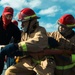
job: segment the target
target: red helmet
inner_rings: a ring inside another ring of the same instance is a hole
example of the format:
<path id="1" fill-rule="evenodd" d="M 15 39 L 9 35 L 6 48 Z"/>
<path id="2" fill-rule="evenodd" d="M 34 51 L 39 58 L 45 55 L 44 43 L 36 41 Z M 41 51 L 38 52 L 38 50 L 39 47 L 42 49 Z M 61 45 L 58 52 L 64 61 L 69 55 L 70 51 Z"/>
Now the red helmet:
<path id="1" fill-rule="evenodd" d="M 64 25 L 65 26 L 66 25 L 68 27 L 75 27 L 75 21 L 74 17 L 70 14 L 67 14 L 63 15 L 58 21 L 59 26 L 60 25 Z"/>
<path id="2" fill-rule="evenodd" d="M 18 26 L 18 22 L 16 20 L 12 20 L 12 24 L 13 23 L 17 26 Z"/>
<path id="3" fill-rule="evenodd" d="M 13 9 L 12 7 L 5 7 L 3 13 L 5 15 L 9 14 L 12 15 L 13 15 L 14 10 Z"/>
<path id="4" fill-rule="evenodd" d="M 29 20 L 35 18 L 39 19 L 38 18 L 40 17 L 36 16 L 36 15 L 34 11 L 32 9 L 28 8 L 24 8 L 23 11 L 22 9 L 18 15 L 18 20 L 20 21 L 24 21 Z"/>

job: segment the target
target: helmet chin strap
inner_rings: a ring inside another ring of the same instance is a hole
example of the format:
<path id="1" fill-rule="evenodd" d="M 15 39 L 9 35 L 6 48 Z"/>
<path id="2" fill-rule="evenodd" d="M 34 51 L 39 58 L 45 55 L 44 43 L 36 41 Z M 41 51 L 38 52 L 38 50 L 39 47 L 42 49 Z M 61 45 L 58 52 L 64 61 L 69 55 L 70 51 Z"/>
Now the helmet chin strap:
<path id="1" fill-rule="evenodd" d="M 39 22 L 35 22 L 32 26 L 31 31 L 30 29 L 30 25 L 33 19 L 30 19 L 29 22 L 27 29 L 26 33 L 27 31 L 27 34 L 33 33 L 32 32 L 36 29 L 37 25 L 35 25 Z"/>
<path id="2" fill-rule="evenodd" d="M 37 21 L 35 22 L 31 25 L 32 19 L 30 19 L 27 27 L 23 27 L 23 29 L 21 26 L 21 28 L 23 31 L 24 32 L 28 34 L 32 33 L 36 28 L 37 26 L 38 21 L 37 23 Z"/>
<path id="3" fill-rule="evenodd" d="M 30 24 L 32 20 L 30 17 L 29 23 L 27 29 L 27 31 L 26 31 L 28 35 L 30 33 L 29 28 L 30 30 Z"/>
<path id="4" fill-rule="evenodd" d="M 35 22 L 32 26 L 30 30 L 30 33 L 34 32 L 38 25 L 36 24 L 39 22 Z"/>

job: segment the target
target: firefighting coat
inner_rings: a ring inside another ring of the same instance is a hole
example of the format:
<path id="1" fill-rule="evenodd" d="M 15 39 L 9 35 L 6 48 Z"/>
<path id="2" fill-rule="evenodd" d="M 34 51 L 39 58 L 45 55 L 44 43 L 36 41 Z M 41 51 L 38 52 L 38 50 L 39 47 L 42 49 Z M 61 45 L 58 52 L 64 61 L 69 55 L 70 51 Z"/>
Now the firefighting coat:
<path id="1" fill-rule="evenodd" d="M 22 49 L 22 51 L 28 51 L 33 52 L 37 52 L 42 50 L 48 46 L 48 39 L 45 28 L 41 27 L 42 26 L 37 25 L 36 29 L 31 33 L 29 34 L 22 32 L 21 42 L 19 43 L 18 44 L 20 49 Z M 24 47 L 24 48 L 23 49 L 23 47 Z"/>
<path id="2" fill-rule="evenodd" d="M 67 54 L 63 54 L 61 55 L 54 55 L 56 64 L 55 74 L 58 75 L 75 75 L 75 70 L 74 72 L 75 69 L 75 57 L 73 61 L 74 61 L 73 63 L 72 61 L 72 56 Z M 59 51 L 60 50 L 64 49 L 62 50 L 71 50 L 74 54 L 75 52 L 75 33 L 71 38 L 67 39 L 65 38 L 64 38 L 58 31 L 54 32 L 49 33 L 51 32 L 47 33 L 47 35 L 52 37 L 56 39 L 57 40 L 59 45 L 58 46 Z"/>

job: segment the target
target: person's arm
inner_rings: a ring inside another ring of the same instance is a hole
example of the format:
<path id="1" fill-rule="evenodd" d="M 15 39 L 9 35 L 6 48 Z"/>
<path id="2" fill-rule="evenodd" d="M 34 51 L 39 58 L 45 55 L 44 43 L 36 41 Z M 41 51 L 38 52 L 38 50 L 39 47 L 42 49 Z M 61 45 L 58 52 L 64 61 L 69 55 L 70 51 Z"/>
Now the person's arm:
<path id="1" fill-rule="evenodd" d="M 33 37 L 25 41 L 21 42 L 17 45 L 19 45 L 19 49 L 20 48 L 24 51 L 38 52 L 39 51 L 48 46 L 48 38 L 46 32 L 46 30 L 44 28 L 40 27 L 35 31 L 36 32 L 32 34 L 34 34 Z"/>

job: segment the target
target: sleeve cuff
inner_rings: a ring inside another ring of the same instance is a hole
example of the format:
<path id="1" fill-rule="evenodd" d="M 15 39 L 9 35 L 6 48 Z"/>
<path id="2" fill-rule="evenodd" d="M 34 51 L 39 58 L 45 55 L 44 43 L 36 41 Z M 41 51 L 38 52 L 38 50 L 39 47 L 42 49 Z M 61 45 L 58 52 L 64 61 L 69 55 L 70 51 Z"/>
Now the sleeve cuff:
<path id="1" fill-rule="evenodd" d="M 24 51 L 27 51 L 27 47 L 25 43 L 26 42 L 21 42 L 18 44 L 20 48 Z"/>

